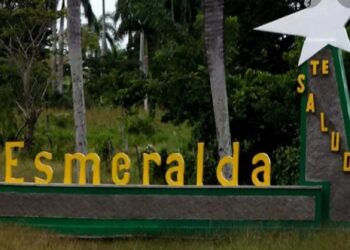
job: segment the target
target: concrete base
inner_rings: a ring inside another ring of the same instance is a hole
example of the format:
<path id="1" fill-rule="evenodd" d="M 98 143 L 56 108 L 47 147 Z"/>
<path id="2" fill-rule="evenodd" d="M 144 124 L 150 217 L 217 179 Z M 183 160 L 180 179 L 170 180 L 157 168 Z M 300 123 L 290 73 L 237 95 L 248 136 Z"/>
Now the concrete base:
<path id="1" fill-rule="evenodd" d="M 45 186 L 26 185 L 16 186 L 0 185 L 0 218 L 54 218 L 77 219 L 112 220 L 191 220 L 214 221 L 317 221 L 320 213 L 322 187 L 272 187 L 266 188 L 244 187 L 234 188 L 212 187 L 199 188 L 195 187 L 173 188 L 161 186 L 153 186 L 149 187 L 135 186 L 122 187 L 108 186 L 95 187 L 91 186 L 82 187 L 78 186 Z"/>

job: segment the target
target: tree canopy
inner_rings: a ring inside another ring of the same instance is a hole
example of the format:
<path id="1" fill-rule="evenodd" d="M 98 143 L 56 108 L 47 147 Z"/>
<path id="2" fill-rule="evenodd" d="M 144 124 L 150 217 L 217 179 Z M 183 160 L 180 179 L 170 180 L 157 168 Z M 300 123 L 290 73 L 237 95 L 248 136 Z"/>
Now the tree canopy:
<path id="1" fill-rule="evenodd" d="M 217 161 L 215 126 L 208 69 L 204 41 L 204 17 L 201 0 L 117 0 L 115 11 L 104 17 L 95 17 L 89 1 L 83 0 L 82 4 L 90 24 L 82 27 L 82 47 L 86 102 L 89 109 L 97 106 L 120 107 L 128 114 L 136 111 L 147 93 L 151 109 L 150 116 L 156 116 L 160 109 L 163 123 L 170 122 L 175 124 L 188 123 L 192 129 L 191 143 L 181 150 L 189 152 L 186 156 L 194 165 L 196 142 L 205 141 L 209 170 Z M 299 107 L 299 99 L 294 90 L 297 72 L 296 63 L 300 47 L 300 40 L 287 36 L 257 32 L 253 29 L 260 25 L 306 7 L 309 2 L 304 0 L 266 1 L 244 0 L 231 1 L 227 0 L 224 6 L 224 56 L 232 141 L 241 141 L 242 152 L 241 165 L 247 166 L 243 172 L 240 182 L 249 184 L 250 163 L 251 155 L 261 150 L 272 156 L 276 178 L 273 182 L 294 183 L 297 174 Z M 25 54 L 15 52 L 28 49 L 35 62 L 29 82 L 38 89 L 36 84 L 49 82 L 52 69 L 48 65 L 54 54 L 52 47 L 57 42 L 51 39 L 53 30 L 50 24 L 65 14 L 65 9 L 55 14 L 56 4 L 51 1 L 22 1 L 2 0 L 0 4 L 0 60 L 0 96 L 14 96 L 19 105 L 11 105 L 11 98 L 3 98 L 3 105 L 12 114 L 23 113 L 22 96 L 18 94 L 19 85 L 23 87 L 23 70 L 28 59 Z M 57 93 L 49 87 L 41 91 L 42 97 L 32 94 L 38 107 L 46 106 L 50 108 L 71 108 L 71 84 L 67 53 L 63 53 L 63 65 L 65 86 L 62 94 Z M 15 119 L 15 131 L 6 133 L 9 124 L 8 119 L 1 119 L 3 111 L 0 111 L 0 130 L 3 140 L 13 137 L 24 137 L 22 123 Z M 140 31 L 147 35 L 147 51 L 149 70 L 147 77 L 140 71 L 139 51 L 140 47 Z M 101 56 L 101 33 L 102 18 L 106 18 L 109 49 L 107 55 Z M 37 34 L 41 35 L 34 47 L 23 47 L 33 42 Z M 121 47 L 122 38 L 129 39 L 126 48 Z M 285 172 L 283 164 L 287 160 L 291 167 Z M 211 183 L 213 173 L 208 172 L 207 181 Z M 190 169 L 187 174 L 189 182 L 193 176 Z M 19 67 L 10 67 L 10 60 L 15 60 L 12 64 Z"/>

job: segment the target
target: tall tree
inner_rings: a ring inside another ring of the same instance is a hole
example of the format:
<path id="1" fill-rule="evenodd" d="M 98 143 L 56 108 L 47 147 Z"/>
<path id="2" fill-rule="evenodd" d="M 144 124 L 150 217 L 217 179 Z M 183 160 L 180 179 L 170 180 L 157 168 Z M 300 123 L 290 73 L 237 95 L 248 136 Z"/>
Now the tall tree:
<path id="1" fill-rule="evenodd" d="M 218 147 L 218 151 L 220 158 L 226 155 L 231 155 L 232 153 L 230 128 L 229 123 L 229 116 L 227 96 L 226 81 L 225 75 L 224 52 L 223 36 L 224 34 L 224 0 L 204 0 L 204 32 L 207 61 L 209 69 L 210 80 L 212 99 L 214 111 Z M 231 177 L 231 166 L 225 166 L 224 171 L 224 175 L 227 179 Z"/>
<path id="2" fill-rule="evenodd" d="M 84 15 L 85 17 L 88 21 L 89 26 L 92 26 L 97 24 L 97 19 L 93 12 L 92 7 L 90 3 L 90 0 L 81 0 L 81 3 L 84 10 Z"/>
<path id="3" fill-rule="evenodd" d="M 129 35 L 129 40 L 128 49 L 138 45 L 132 44 L 132 37 L 133 33 L 136 33 L 140 43 L 139 48 L 139 57 L 140 71 L 144 78 L 147 78 L 149 74 L 149 50 L 153 44 L 153 48 L 162 42 L 160 34 L 156 32 L 160 27 L 168 29 L 175 28 L 165 8 L 165 1 L 155 0 L 144 1 L 142 0 L 119 0 L 116 6 L 115 21 L 120 23 L 116 36 L 120 38 L 127 34 Z M 148 111 L 148 96 L 146 92 L 144 100 L 144 108 L 147 113 Z M 152 12 L 148 11 L 152 8 Z"/>
<path id="4" fill-rule="evenodd" d="M 171 18 L 174 23 L 175 20 L 175 13 L 174 4 L 174 0 L 171 0 L 170 4 Z"/>
<path id="5" fill-rule="evenodd" d="M 46 56 L 45 49 L 48 45 L 48 38 L 50 27 L 54 19 L 54 15 L 42 4 L 29 4 L 24 7 L 15 4 L 13 9 L 0 9 L 0 22 L 4 24 L 0 29 L 0 59 L 6 61 L 9 65 L 13 65 L 21 79 L 21 85 L 22 91 L 18 91 L 18 97 L 16 101 L 17 106 L 21 110 L 24 123 L 23 127 L 18 131 L 18 135 L 25 129 L 24 141 L 26 149 L 29 150 L 33 144 L 35 127 L 39 117 L 43 109 L 43 104 L 48 82 L 45 76 L 45 68 L 48 66 L 45 64 Z"/>
<path id="6" fill-rule="evenodd" d="M 58 83 L 58 70 L 57 65 L 58 61 L 57 52 L 57 41 L 58 37 L 57 32 L 57 21 L 55 18 L 52 23 L 51 33 L 52 47 L 52 59 L 51 63 L 52 79 L 52 89 L 55 89 Z M 49 6 L 56 15 L 57 13 L 57 0 L 54 0 L 50 2 L 51 4 L 51 6 Z"/>
<path id="7" fill-rule="evenodd" d="M 68 9 L 68 38 L 69 56 L 71 71 L 73 94 L 74 124 L 75 122 L 75 135 L 76 151 L 82 153 L 87 153 L 87 132 L 85 118 L 85 110 L 84 87 L 83 76 L 82 61 L 81 38 L 81 27 L 80 10 L 81 0 L 69 0 L 67 5 Z"/>
<path id="8" fill-rule="evenodd" d="M 102 0 L 102 31 L 102 56 L 106 55 L 107 51 L 107 47 L 106 34 L 106 22 L 105 18 L 106 20 L 105 5 L 105 0 Z"/>
<path id="9" fill-rule="evenodd" d="M 127 49 L 129 50 L 132 48 L 133 44 L 133 37 L 132 32 L 140 29 L 138 24 L 137 19 L 134 18 L 134 15 L 132 7 L 132 1 L 130 0 L 118 0 L 116 3 L 116 11 L 114 17 L 115 23 L 119 23 L 118 32 L 116 33 L 116 37 L 120 39 L 124 37 L 126 35 L 128 35 L 128 40 Z"/>
<path id="10" fill-rule="evenodd" d="M 64 30 L 65 10 L 65 0 L 62 0 L 61 6 L 60 19 L 59 33 L 58 46 L 58 51 L 57 70 L 57 85 L 56 90 L 59 94 L 63 94 L 64 74 Z"/>
<path id="11" fill-rule="evenodd" d="M 104 13 L 97 21 L 92 30 L 90 27 L 85 27 L 87 28 L 91 31 L 95 32 L 102 41 L 101 52 L 102 56 L 107 54 L 108 52 L 108 48 L 107 43 L 112 50 L 112 51 L 116 51 L 115 40 L 113 36 L 113 35 L 117 33 L 117 28 L 116 30 L 114 19 L 114 14 Z"/>
<path id="12" fill-rule="evenodd" d="M 195 20 L 197 12 L 200 10 L 201 6 L 201 1 L 199 0 L 166 0 L 165 3 L 165 7 L 167 8 L 172 21 L 176 22 L 190 27 Z"/>
<path id="13" fill-rule="evenodd" d="M 139 54 L 140 70 L 145 78 L 147 78 L 149 73 L 149 69 L 148 50 L 148 44 L 146 34 L 143 32 L 145 31 L 140 31 L 140 47 Z M 144 109 L 147 114 L 149 111 L 148 99 L 148 95 L 146 92 L 146 95 L 144 99 Z"/>

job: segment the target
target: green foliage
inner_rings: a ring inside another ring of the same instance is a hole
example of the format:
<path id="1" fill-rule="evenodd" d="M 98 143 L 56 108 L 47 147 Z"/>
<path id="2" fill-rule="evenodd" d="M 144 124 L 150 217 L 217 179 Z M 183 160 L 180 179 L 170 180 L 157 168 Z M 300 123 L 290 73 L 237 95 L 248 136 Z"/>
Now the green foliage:
<path id="1" fill-rule="evenodd" d="M 143 134 L 147 136 L 153 136 L 155 133 L 155 128 L 153 124 L 153 120 L 149 118 L 144 119 L 140 118 L 137 118 L 130 126 L 129 124 L 128 133 L 132 134 L 137 135 Z"/>
<path id="2" fill-rule="evenodd" d="M 198 12 L 201 8 L 202 1 L 200 0 L 186 0 L 188 1 L 180 0 L 173 0 L 174 16 L 175 22 L 180 24 L 184 26 L 191 26 L 195 20 Z M 169 12 L 169 17 L 171 14 L 171 0 L 166 0 L 167 4 L 166 6 Z"/>
<path id="3" fill-rule="evenodd" d="M 224 35 L 225 51 L 225 65 L 227 69 L 236 70 L 238 70 L 236 62 L 236 59 L 239 55 L 238 43 L 239 35 L 238 37 L 239 31 L 239 27 L 238 18 L 236 17 L 230 16 L 225 19 L 225 31 Z"/>
<path id="4" fill-rule="evenodd" d="M 114 20 L 121 23 L 117 31 L 110 25 L 110 31 L 117 41 L 128 33 L 129 41 L 127 51 L 115 49 L 104 57 L 99 54 L 99 26 L 88 1 L 84 0 L 83 4 L 91 26 L 82 28 L 82 38 L 85 93 L 87 106 L 95 117 L 88 122 L 89 148 L 101 154 L 105 165 L 109 166 L 112 153 L 129 150 L 139 161 L 140 153 L 151 148 L 162 153 L 177 151 L 184 154 L 186 161 L 186 181 L 193 184 L 195 179 L 196 151 L 197 142 L 205 142 L 205 184 L 216 183 L 215 168 L 218 161 L 215 127 L 209 80 L 203 41 L 203 17 L 200 0 L 118 0 Z M 260 152 L 266 152 L 272 157 L 273 183 L 284 184 L 295 183 L 297 175 L 299 100 L 295 92 L 295 80 L 297 73 L 291 70 L 297 63 L 302 40 L 280 35 L 257 32 L 253 28 L 304 7 L 304 0 L 273 1 L 238 0 L 225 2 L 225 60 L 232 140 L 241 142 L 240 171 L 240 184 L 250 184 L 251 162 L 252 156 Z M 39 27 L 43 24 L 47 25 L 44 42 L 39 46 L 30 75 L 31 88 L 39 93 L 47 86 L 51 74 L 48 48 L 52 45 L 49 36 L 51 31 L 49 27 L 54 17 L 52 3 L 48 6 L 46 1 L 6 1 L 6 8 L 0 9 L 0 22 L 5 24 L 11 22 L 13 29 L 3 24 L 0 28 L 0 38 L 9 43 L 9 38 L 24 31 L 26 26 Z M 52 151 L 60 158 L 66 152 L 74 151 L 74 127 L 71 110 L 71 87 L 68 83 L 69 68 L 65 72 L 69 89 L 65 89 L 64 95 L 49 92 L 43 99 L 35 98 L 35 105 L 63 108 L 57 113 L 46 111 L 46 116 L 39 120 L 35 150 L 44 148 Z M 0 113 L 0 136 L 7 139 L 15 136 L 22 123 L 15 100 L 21 105 L 24 100 L 21 83 L 21 64 L 15 64 L 11 57 L 6 56 L 6 50 L 0 46 L 0 97 L 4 106 Z M 139 71 L 139 31 L 145 32 L 148 43 L 149 73 L 147 77 Z M 141 104 L 147 92 L 151 109 L 151 118 L 136 112 Z M 162 168 L 156 167 L 155 183 L 162 183 L 165 167 L 163 162 Z M 98 124 L 97 119 L 110 122 L 110 126 Z M 191 132 L 181 126 L 185 121 L 191 126 Z M 104 110 L 122 108 L 116 116 L 114 112 Z M 345 56 L 346 65 L 350 65 L 348 56 Z M 24 41 L 29 42 L 26 35 Z M 134 179 L 140 178 L 135 174 Z"/>
<path id="5" fill-rule="evenodd" d="M 276 149 L 273 153 L 272 158 L 273 159 L 272 178 L 272 183 L 275 185 L 297 185 L 299 182 L 299 165 L 300 159 L 299 157 L 300 153 L 300 149 L 296 147 L 290 146 L 287 146 Z"/>
<path id="6" fill-rule="evenodd" d="M 235 140 L 243 142 L 241 161 L 241 166 L 251 166 L 251 159 L 256 153 L 265 152 L 271 155 L 277 148 L 289 145 L 293 145 L 297 137 L 299 122 L 299 100 L 295 90 L 294 84 L 296 75 L 292 72 L 287 74 L 277 75 L 259 71 L 248 70 L 244 75 L 229 76 L 227 80 L 230 91 L 229 101 L 232 124 L 235 124 L 231 131 L 231 135 Z M 249 182 L 250 171 L 242 172 L 241 181 L 244 183 Z M 273 164 L 273 168 L 285 166 Z"/>
<path id="7" fill-rule="evenodd" d="M 306 7 L 307 1 L 301 0 L 289 0 L 283 1 L 267 0 L 263 1 L 249 0 L 239 0 L 233 1 L 225 0 L 225 16 L 234 16 L 238 17 L 240 27 L 237 42 L 239 49 L 239 55 L 236 59 L 235 63 L 236 67 L 244 71 L 249 68 L 276 73 L 286 73 L 290 68 L 290 64 L 282 58 L 285 52 L 289 51 L 295 47 L 294 37 L 290 36 L 285 36 L 281 34 L 270 34 L 270 33 L 254 31 L 254 28 L 292 13 Z"/>
<path id="8" fill-rule="evenodd" d="M 152 174 L 154 172 L 156 176 L 152 179 L 152 183 L 157 184 L 164 183 L 164 172 L 167 168 L 166 163 L 166 158 L 168 153 L 180 152 L 185 153 L 181 149 L 185 148 L 190 140 L 191 129 L 185 124 L 175 126 L 169 123 L 165 124 L 160 121 L 161 114 L 154 118 L 150 118 L 142 111 L 134 110 L 126 115 L 123 109 L 119 109 L 103 107 L 100 107 L 87 110 L 88 144 L 90 152 L 95 152 L 100 155 L 101 161 L 102 183 L 112 183 L 110 174 L 112 157 L 119 152 L 125 152 L 131 157 L 131 166 L 132 184 L 141 184 L 142 158 L 142 152 L 159 152 L 162 156 L 162 167 L 152 166 Z M 64 157 L 64 153 L 71 153 L 75 152 L 75 148 L 74 131 L 70 128 L 74 127 L 73 116 L 73 110 L 65 110 L 49 109 L 44 111 L 38 122 L 36 129 L 36 138 L 34 146 L 32 150 L 33 155 L 27 155 L 24 160 L 30 161 L 31 167 L 35 153 L 45 150 L 53 153 L 53 158 L 54 170 L 58 175 L 62 172 Z M 27 176 L 33 176 L 34 168 L 28 171 L 22 164 L 22 158 L 20 164 L 20 174 L 26 170 Z M 62 176 L 57 176 L 55 180 L 62 182 Z M 159 109 L 156 113 L 162 113 Z M 188 165 L 190 170 L 192 165 Z"/>
<path id="9" fill-rule="evenodd" d="M 52 6 L 47 4 L 46 1 L 27 1 L 26 4 L 21 3 L 15 4 L 8 8 L 0 8 L 0 21 L 3 25 L 0 26 L 0 57 L 3 62 L 10 65 L 14 68 L 13 74 L 20 80 L 15 82 L 19 84 L 16 86 L 11 82 L 4 82 L 8 86 L 12 86 L 16 106 L 22 114 L 23 126 L 18 132 L 16 138 L 19 134 L 19 132 L 23 132 L 23 138 L 25 142 L 27 151 L 34 144 L 34 129 L 38 118 L 41 112 L 48 84 L 48 80 L 51 73 L 50 68 L 47 61 L 50 29 L 49 28 L 54 20 L 55 16 L 51 10 Z"/>
<path id="10" fill-rule="evenodd" d="M 36 133 L 36 141 L 34 148 L 32 149 L 33 155 L 43 150 L 47 150 L 53 153 L 55 159 L 61 158 L 63 159 L 64 154 L 68 152 L 74 152 L 74 131 L 70 130 L 74 126 L 71 112 L 63 111 L 55 111 L 49 114 L 47 110 L 41 117 L 38 122 Z"/>
<path id="11" fill-rule="evenodd" d="M 0 96 L 1 103 L 0 116 L 0 142 L 2 146 L 6 141 L 16 139 L 17 132 L 19 124 L 18 120 L 16 117 L 17 112 L 15 100 L 16 94 L 14 90 L 16 86 L 20 86 L 20 79 L 18 75 L 16 70 L 9 64 L 7 60 L 0 59 Z"/>
<path id="12" fill-rule="evenodd" d="M 39 32 L 42 33 L 41 29 L 46 27 L 54 18 L 54 14 L 46 8 L 45 4 L 40 1 L 32 1 L 34 2 L 25 7 L 19 7 L 11 9 L 4 8 L 0 8 L 0 22 L 5 25 L 0 25 L 0 35 L 1 41 L 0 48 L 3 49 L 5 44 L 10 45 L 10 38 L 14 39 L 12 46 L 22 46 L 23 49 L 29 46 L 27 45 L 38 46 L 41 50 L 47 45 L 45 37 L 49 36 L 49 32 L 44 33 L 38 37 L 34 35 Z M 20 48 L 13 48 L 12 54 L 18 50 Z M 32 53 L 32 51 L 28 51 L 28 53 Z M 17 38 L 22 39 L 18 40 Z"/>
<path id="13" fill-rule="evenodd" d="M 88 53 L 88 54 L 92 55 L 93 53 L 97 53 L 99 50 L 99 36 L 92 30 L 87 26 L 83 26 L 81 30 L 82 30 L 81 36 L 82 42 L 82 54 L 85 55 Z"/>
<path id="14" fill-rule="evenodd" d="M 179 30 L 178 35 L 176 40 L 170 40 L 157 50 L 153 59 L 153 64 L 158 66 L 156 68 L 152 68 L 153 76 L 156 80 L 157 85 L 150 91 L 158 96 L 158 103 L 168 111 L 164 117 L 164 121 L 170 121 L 181 122 L 188 120 L 192 123 L 201 120 L 202 115 L 210 110 L 206 108 L 210 105 L 210 91 L 208 77 L 208 72 L 204 62 L 203 52 L 203 42 L 201 38 L 202 21 L 203 15 L 198 15 L 192 34 L 188 34 L 185 30 Z"/>
<path id="15" fill-rule="evenodd" d="M 86 82 L 87 94 L 87 103 L 89 106 L 96 105 L 112 105 L 114 106 L 119 105 L 126 109 L 129 109 L 136 104 L 141 103 L 146 92 L 147 82 L 142 76 L 138 69 L 138 63 L 132 60 L 127 60 L 125 53 L 118 53 L 116 54 L 109 54 L 102 58 L 91 58 L 85 61 L 85 67 L 89 77 Z"/>
<path id="16" fill-rule="evenodd" d="M 129 33 L 129 31 L 138 31 L 142 30 L 148 33 L 153 31 L 156 29 L 161 29 L 162 31 L 170 29 L 173 25 L 164 7 L 164 0 L 151 0 L 147 1 L 137 0 L 119 0 L 116 6 L 115 21 L 121 21 L 117 32 L 117 36 L 121 37 Z"/>
<path id="17" fill-rule="evenodd" d="M 18 122 L 16 116 L 16 112 L 14 100 L 14 94 L 12 89 L 11 86 L 7 85 L 0 85 L 0 98 L 2 105 L 1 104 L 0 115 L 0 145 L 5 145 L 3 144 L 7 141 L 15 140 L 17 135 L 18 126 Z"/>

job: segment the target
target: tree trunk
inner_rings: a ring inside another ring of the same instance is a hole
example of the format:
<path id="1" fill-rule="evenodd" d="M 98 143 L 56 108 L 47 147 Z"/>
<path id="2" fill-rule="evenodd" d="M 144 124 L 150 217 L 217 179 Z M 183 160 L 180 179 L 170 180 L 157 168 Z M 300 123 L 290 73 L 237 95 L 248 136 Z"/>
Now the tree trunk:
<path id="1" fill-rule="evenodd" d="M 103 12 L 102 17 L 102 56 L 106 55 L 107 51 L 107 47 L 106 34 L 106 28 L 105 17 L 106 19 L 105 10 L 105 0 L 102 0 L 102 5 L 103 9 L 102 7 Z"/>
<path id="2" fill-rule="evenodd" d="M 68 35 L 69 57 L 70 62 L 72 83 L 73 95 L 74 122 L 75 126 L 75 134 L 76 152 L 87 154 L 87 135 L 85 119 L 85 107 L 84 92 L 83 75 L 82 62 L 81 39 L 81 27 L 80 12 L 80 8 L 81 0 L 68 0 L 68 19 Z"/>
<path id="3" fill-rule="evenodd" d="M 208 65 L 209 69 L 212 98 L 214 111 L 219 158 L 221 158 L 226 155 L 232 155 L 231 137 L 229 123 L 229 116 L 226 85 L 223 44 L 224 16 L 224 0 L 204 0 L 204 29 L 206 52 Z M 224 174 L 226 178 L 231 178 L 231 166 L 226 166 L 224 169 Z"/>
<path id="4" fill-rule="evenodd" d="M 57 87 L 56 91 L 60 94 L 63 94 L 64 74 L 64 20 L 65 18 L 63 14 L 62 15 L 60 19 L 60 27 L 59 38 L 58 55 L 57 74 Z M 65 0 L 62 0 L 62 4 L 61 9 L 62 13 L 65 9 Z"/>
<path id="5" fill-rule="evenodd" d="M 141 31 L 140 34 L 140 42 L 139 55 L 140 71 L 144 73 L 144 66 L 143 66 L 145 50 L 145 37 L 144 32 Z"/>
<path id="6" fill-rule="evenodd" d="M 34 132 L 37 121 L 40 114 L 40 110 L 35 107 L 34 102 L 34 100 L 31 91 L 30 80 L 31 64 L 30 62 L 27 66 L 23 67 L 22 79 L 23 83 L 23 94 L 24 104 L 22 112 L 23 112 L 25 124 L 26 128 L 24 138 L 25 145 L 25 149 L 28 153 L 29 152 L 33 145 L 34 137 Z"/>
<path id="7" fill-rule="evenodd" d="M 55 18 L 51 25 L 52 39 L 52 60 L 51 64 L 52 74 L 52 80 L 51 85 L 52 83 L 52 89 L 55 90 L 57 86 L 58 79 L 58 75 L 57 60 L 58 60 L 57 55 L 57 32 L 57 25 L 56 20 Z M 55 13 L 57 13 L 56 8 L 55 9 Z M 57 4 L 57 0 L 55 1 Z M 56 7 L 56 4 L 55 5 Z"/>
<path id="8" fill-rule="evenodd" d="M 147 79 L 147 77 L 149 72 L 148 59 L 148 51 L 147 38 L 144 32 L 140 32 L 140 51 L 139 56 L 140 66 L 140 70 Z M 144 101 L 144 109 L 147 114 L 149 112 L 148 101 L 148 97 L 147 92 Z"/>
<path id="9" fill-rule="evenodd" d="M 129 29 L 128 32 L 128 36 L 127 51 L 129 52 L 131 51 L 134 44 L 133 36 L 132 32 L 133 31 Z"/>
<path id="10" fill-rule="evenodd" d="M 171 15 L 173 23 L 175 20 L 175 15 L 174 4 L 174 0 L 171 0 Z"/>
<path id="11" fill-rule="evenodd" d="M 24 140 L 25 142 L 25 149 L 28 153 L 29 152 L 33 145 L 34 139 L 34 133 L 36 124 L 38 119 L 38 115 L 36 111 L 34 110 L 28 110 L 28 116 L 26 120 L 26 123 L 27 127 Z"/>
<path id="12" fill-rule="evenodd" d="M 24 108 L 23 113 L 24 111 L 24 119 L 26 127 L 27 128 L 24 136 L 25 146 L 25 151 L 29 151 L 32 145 L 34 136 L 34 128 L 35 124 L 33 124 L 33 123 L 30 117 L 31 117 L 31 112 L 30 110 L 32 106 L 32 97 L 31 99 L 29 80 L 30 69 L 26 67 L 24 67 L 22 76 L 23 86 L 23 90 Z"/>

